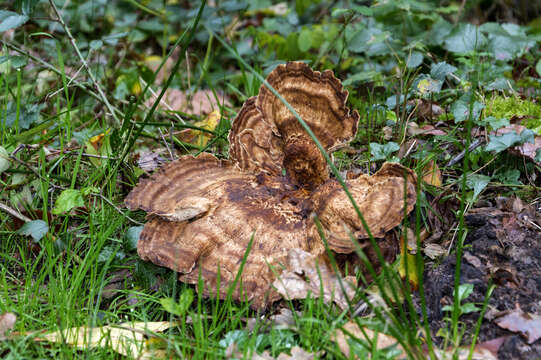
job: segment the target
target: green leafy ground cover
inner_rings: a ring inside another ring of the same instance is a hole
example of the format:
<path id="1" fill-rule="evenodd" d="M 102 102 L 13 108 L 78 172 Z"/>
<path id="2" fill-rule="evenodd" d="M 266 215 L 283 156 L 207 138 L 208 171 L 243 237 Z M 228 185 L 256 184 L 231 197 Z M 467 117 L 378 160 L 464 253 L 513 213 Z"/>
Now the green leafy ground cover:
<path id="1" fill-rule="evenodd" d="M 541 49 L 540 20 L 504 7 L 499 11 L 513 15 L 505 20 L 495 12 L 482 19 L 483 2 L 416 1 L 410 0 L 365 2 L 302 0 L 280 3 L 268 1 L 218 1 L 205 5 L 198 21 L 199 2 L 176 1 L 17 1 L 0 11 L 1 52 L 0 57 L 0 213 L 0 313 L 16 313 L 15 336 L 3 342 L 0 324 L 0 355 L 7 358 L 37 358 L 86 356 L 106 359 L 117 353 L 106 347 L 76 349 L 65 341 L 52 345 L 34 341 L 35 332 L 85 326 L 94 327 L 130 321 L 176 321 L 180 323 L 153 341 L 172 356 L 199 358 L 231 357 L 232 343 L 245 356 L 266 351 L 273 357 L 297 347 L 329 359 L 345 357 L 332 333 L 355 315 L 355 308 L 344 311 L 315 297 L 285 305 L 296 311 L 293 324 L 285 328 L 269 326 L 263 319 L 273 313 L 256 314 L 245 304 L 202 298 L 193 288 L 177 281 L 175 273 L 139 260 L 135 250 L 144 214 L 123 209 L 123 199 L 145 170 L 140 159 L 150 157 L 151 167 L 181 154 L 207 151 L 226 158 L 228 151 L 227 133 L 242 101 L 257 94 L 261 81 L 257 75 L 265 76 L 278 64 L 301 59 L 317 70 L 332 69 L 350 92 L 349 106 L 361 112 L 359 131 L 351 147 L 334 155 L 337 169 L 371 171 L 384 161 L 399 161 L 422 175 L 430 164 L 440 182 L 423 182 L 412 228 L 442 233 L 437 242 L 447 245 L 455 233 L 447 227 L 434 228 L 427 217 L 431 199 L 436 197 L 458 203 L 450 221 L 459 230 L 450 250 L 460 258 L 465 234 L 464 213 L 479 201 L 489 201 L 497 196 L 520 196 L 527 203 L 539 206 L 541 151 L 535 141 L 541 134 Z M 410 357 L 436 356 L 431 344 L 449 344 L 453 349 L 476 342 L 476 330 L 460 325 L 461 315 L 482 310 L 466 300 L 471 289 L 460 287 L 456 275 L 454 305 L 441 309 L 449 315 L 449 329 L 433 335 L 413 306 L 411 292 L 398 296 L 405 304 L 382 306 L 386 315 L 357 319 L 364 326 L 384 332 L 390 325 L 402 330 L 403 338 L 397 339 Z M 383 349 L 361 340 L 349 342 L 352 349 L 361 359 L 369 353 L 380 358 L 396 358 L 397 348 Z M 219 120 L 211 124 L 207 113 L 218 109 Z M 413 267 L 430 260 L 419 253 Z M 167 106 L 156 101 L 162 90 Z M 249 318 L 257 319 L 251 330 L 246 325 Z M 534 147 L 527 153 L 519 149 L 528 144 Z"/>

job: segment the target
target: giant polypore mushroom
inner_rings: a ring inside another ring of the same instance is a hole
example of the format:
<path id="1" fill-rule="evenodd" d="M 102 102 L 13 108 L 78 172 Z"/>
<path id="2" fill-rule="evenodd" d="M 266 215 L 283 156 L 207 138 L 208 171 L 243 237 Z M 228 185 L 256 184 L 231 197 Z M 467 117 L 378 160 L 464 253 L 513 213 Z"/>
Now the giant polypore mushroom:
<path id="1" fill-rule="evenodd" d="M 233 299 L 250 300 L 254 308 L 263 308 L 280 297 L 270 284 L 286 265 L 288 250 L 298 248 L 316 255 L 324 254 L 325 248 L 311 215 L 317 214 L 331 250 L 341 253 L 352 253 L 355 249 L 350 235 L 362 242 L 368 235 L 342 188 L 336 180 L 330 178 L 327 163 L 315 144 L 284 104 L 263 84 L 258 95 L 247 100 L 234 120 L 229 136 L 230 146 L 229 161 L 204 153 L 196 157 L 184 156 L 166 165 L 149 178 L 141 180 L 124 201 L 128 208 L 145 210 L 149 217 L 138 242 L 138 252 L 141 258 L 181 273 L 180 280 L 189 283 L 196 283 L 203 278 L 205 295 L 214 294 L 224 298 L 238 273 L 250 242 L 252 246 L 245 261 L 240 283 L 233 293 Z M 277 66 L 267 77 L 267 82 L 290 103 L 327 150 L 333 150 L 350 141 L 356 133 L 359 114 L 346 108 L 348 93 L 330 70 L 318 73 L 302 62 L 292 62 Z M 374 237 L 381 238 L 391 229 L 400 224 L 405 212 L 410 212 L 415 204 L 415 173 L 398 164 L 387 163 L 373 176 L 363 175 L 347 182 L 349 189 L 357 203 Z"/>

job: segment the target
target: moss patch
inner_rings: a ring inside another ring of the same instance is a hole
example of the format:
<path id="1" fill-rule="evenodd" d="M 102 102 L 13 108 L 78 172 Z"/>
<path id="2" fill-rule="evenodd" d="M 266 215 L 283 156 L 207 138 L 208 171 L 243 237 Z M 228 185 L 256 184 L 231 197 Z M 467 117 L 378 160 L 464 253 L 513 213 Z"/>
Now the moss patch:
<path id="1" fill-rule="evenodd" d="M 523 100 L 515 97 L 510 97 L 506 98 L 501 96 L 495 96 L 487 101 L 485 111 L 485 116 L 493 116 L 496 118 L 504 118 L 511 119 L 514 117 L 520 117 L 524 119 L 523 125 L 541 135 L 541 107 L 540 105 L 527 100 Z"/>

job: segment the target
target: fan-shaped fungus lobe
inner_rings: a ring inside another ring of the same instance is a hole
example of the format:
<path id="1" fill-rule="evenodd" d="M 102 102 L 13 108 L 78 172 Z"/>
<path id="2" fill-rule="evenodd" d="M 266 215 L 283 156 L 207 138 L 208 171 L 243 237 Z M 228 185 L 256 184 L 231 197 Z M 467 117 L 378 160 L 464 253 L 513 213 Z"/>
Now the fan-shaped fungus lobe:
<path id="1" fill-rule="evenodd" d="M 288 250 L 297 248 L 318 255 L 324 253 L 324 247 L 310 214 L 318 215 L 332 250 L 347 254 L 354 250 L 348 231 L 352 232 L 358 239 L 366 239 L 367 235 L 340 185 L 330 177 L 326 161 L 309 136 L 281 101 L 262 84 L 259 95 L 246 101 L 233 122 L 230 134 L 230 160 L 220 160 L 209 154 L 182 157 L 165 166 L 148 179 L 143 179 L 125 199 L 127 208 L 146 210 L 150 218 L 141 235 L 138 245 L 138 252 L 142 258 L 182 273 L 180 280 L 196 284 L 200 275 L 205 283 L 205 293 L 218 293 L 223 298 L 236 276 L 252 237 L 253 243 L 242 273 L 242 294 L 236 289 L 233 298 L 252 300 L 252 307 L 262 308 L 280 297 L 270 285 L 286 264 Z M 326 149 L 333 149 L 349 141 L 355 136 L 359 114 L 346 108 L 347 93 L 331 71 L 316 72 L 300 61 L 277 66 L 267 78 L 268 83 L 288 101 L 309 126 Z M 348 182 L 349 187 L 375 237 L 383 237 L 387 231 L 399 224 L 404 213 L 404 204 L 410 212 L 415 202 L 415 173 L 397 164 L 386 164 L 373 176 L 361 176 Z"/>

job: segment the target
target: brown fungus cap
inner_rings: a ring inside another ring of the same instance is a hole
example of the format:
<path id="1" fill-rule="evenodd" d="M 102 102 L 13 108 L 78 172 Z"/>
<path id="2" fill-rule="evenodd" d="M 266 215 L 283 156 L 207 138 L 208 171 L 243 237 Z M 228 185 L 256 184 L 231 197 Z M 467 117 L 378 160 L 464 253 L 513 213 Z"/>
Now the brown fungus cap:
<path id="1" fill-rule="evenodd" d="M 181 281 L 197 283 L 200 275 L 204 282 L 206 295 L 219 293 L 222 299 L 239 272 L 250 241 L 253 241 L 240 278 L 241 290 L 239 284 L 233 293 L 233 299 L 250 299 L 254 308 L 262 309 L 280 297 L 271 284 L 287 265 L 287 255 L 290 249 L 300 249 L 317 256 L 324 254 L 324 247 L 311 216 L 315 214 L 319 217 L 331 249 L 340 253 L 350 253 L 354 249 L 348 233 L 352 234 L 359 240 L 366 239 L 367 235 L 340 185 L 330 178 L 326 162 L 313 142 L 286 107 L 263 85 L 258 96 L 247 100 L 234 120 L 230 134 L 230 160 L 221 160 L 209 154 L 182 157 L 165 166 L 151 177 L 140 181 L 124 201 L 129 209 L 142 209 L 149 213 L 149 220 L 142 231 L 138 245 L 138 253 L 144 259 L 179 272 Z M 359 114 L 346 108 L 347 93 L 331 71 L 316 72 L 300 61 L 277 66 L 266 79 L 293 107 L 309 126 L 326 149 L 331 151 L 355 136 Z M 413 172 L 397 164 L 386 164 L 373 176 L 364 175 L 347 183 L 375 238 L 384 236 L 387 231 L 400 224 L 404 213 L 404 198 L 407 212 L 411 211 L 415 202 L 415 176 Z M 281 176 L 284 168 L 287 176 Z"/>
<path id="2" fill-rule="evenodd" d="M 401 223 L 404 215 L 404 204 L 406 208 L 406 214 L 412 210 L 416 201 L 416 176 L 412 171 L 397 163 L 385 163 L 380 170 L 371 176 L 362 175 L 355 179 L 347 181 L 348 188 L 367 224 L 373 237 L 378 238 L 384 237 L 387 232 Z M 313 210 L 318 216 L 330 248 L 339 253 L 350 253 L 355 251 L 355 246 L 351 238 L 351 234 L 358 240 L 370 238 L 368 234 L 343 188 L 336 180 L 329 180 L 313 192 L 311 199 L 313 203 Z M 408 189 L 404 198 L 404 189 Z"/>
<path id="3" fill-rule="evenodd" d="M 283 102 L 278 98 L 263 84 L 257 97 L 248 99 L 234 121 L 232 131 L 229 137 L 232 150 L 229 158 L 238 162 L 242 169 L 254 170 L 254 166 L 274 174 L 284 168 L 291 182 L 304 188 L 313 189 L 326 181 L 329 177 L 328 167 L 324 158 L 312 140 Z M 295 110 L 311 129 L 326 150 L 335 149 L 351 140 L 355 135 L 359 118 L 357 111 L 350 112 L 346 105 L 348 93 L 330 70 L 322 72 L 314 71 L 307 65 L 301 62 L 290 62 L 284 65 L 278 65 L 269 75 L 266 80 Z"/>

